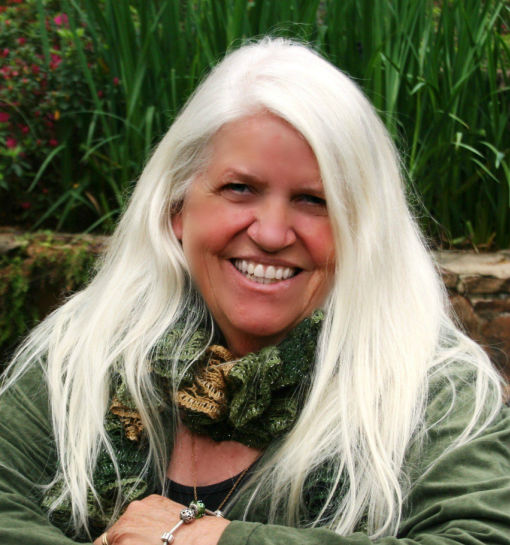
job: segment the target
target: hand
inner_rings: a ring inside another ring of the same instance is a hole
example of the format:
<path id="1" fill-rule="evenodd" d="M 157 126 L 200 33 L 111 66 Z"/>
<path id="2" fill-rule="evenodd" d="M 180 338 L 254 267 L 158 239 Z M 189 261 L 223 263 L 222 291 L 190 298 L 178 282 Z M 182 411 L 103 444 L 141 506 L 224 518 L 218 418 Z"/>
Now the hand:
<path id="1" fill-rule="evenodd" d="M 185 507 L 160 495 L 151 495 L 140 501 L 135 501 L 129 504 L 125 512 L 107 532 L 108 545 L 162 545 L 161 535 L 175 526 L 180 521 L 180 511 Z M 211 516 L 205 516 L 188 524 L 182 524 L 175 532 L 175 545 L 216 545 L 225 528 L 231 522 L 222 518 Z M 101 545 L 101 536 L 94 541 L 94 545 Z"/>

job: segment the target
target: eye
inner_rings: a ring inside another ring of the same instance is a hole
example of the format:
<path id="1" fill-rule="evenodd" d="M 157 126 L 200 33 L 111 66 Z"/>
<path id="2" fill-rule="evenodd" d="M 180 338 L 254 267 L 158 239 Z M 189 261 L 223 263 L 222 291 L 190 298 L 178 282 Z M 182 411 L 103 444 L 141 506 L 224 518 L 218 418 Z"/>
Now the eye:
<path id="1" fill-rule="evenodd" d="M 301 194 L 303 195 L 298 195 L 297 200 L 306 204 L 313 205 L 311 206 L 321 207 L 325 209 L 327 208 L 327 204 L 325 199 L 317 196 L 316 195 L 306 194 Z"/>
<path id="2" fill-rule="evenodd" d="M 222 191 L 227 191 L 239 194 L 244 194 L 252 192 L 252 190 L 250 186 L 244 183 L 238 182 L 230 182 L 226 184 L 222 187 Z"/>
<path id="3" fill-rule="evenodd" d="M 220 190 L 220 194 L 226 198 L 235 202 L 239 201 L 243 202 L 248 199 L 255 193 L 255 189 L 251 185 L 241 182 L 228 182 L 221 186 Z"/>

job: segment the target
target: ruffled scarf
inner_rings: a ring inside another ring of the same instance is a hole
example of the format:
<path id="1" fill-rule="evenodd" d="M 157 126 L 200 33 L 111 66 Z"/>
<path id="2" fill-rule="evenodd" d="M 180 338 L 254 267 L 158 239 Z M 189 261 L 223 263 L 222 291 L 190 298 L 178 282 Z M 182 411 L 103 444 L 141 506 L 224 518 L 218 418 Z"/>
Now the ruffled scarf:
<path id="1" fill-rule="evenodd" d="M 180 418 L 190 430 L 210 437 L 217 441 L 234 440 L 249 446 L 262 449 L 289 431 L 295 422 L 307 390 L 315 356 L 317 338 L 324 316 L 321 310 L 303 321 L 278 345 L 266 347 L 256 353 L 251 353 L 235 361 L 227 349 L 217 345 L 206 347 L 209 336 L 205 329 L 198 329 L 181 349 L 177 367 L 178 376 L 182 376 L 177 395 L 174 400 L 172 368 L 173 355 L 182 338 L 183 328 L 177 327 L 168 333 L 156 349 L 150 365 L 150 372 L 159 400 L 159 408 L 171 423 L 171 408 L 177 405 Z M 147 467 L 149 444 L 138 412 L 121 371 L 113 375 L 110 409 L 105 418 L 105 425 L 121 475 L 117 475 L 109 454 L 104 449 L 99 455 L 94 476 L 94 483 L 100 503 L 90 493 L 88 499 L 89 517 L 92 528 L 103 528 L 110 521 L 117 500 L 120 484 L 123 505 L 159 490 L 152 467 Z M 70 501 L 64 501 L 51 513 L 52 522 L 69 533 L 71 508 Z M 47 510 L 60 495 L 63 485 L 58 482 L 44 494 L 42 504 Z"/>

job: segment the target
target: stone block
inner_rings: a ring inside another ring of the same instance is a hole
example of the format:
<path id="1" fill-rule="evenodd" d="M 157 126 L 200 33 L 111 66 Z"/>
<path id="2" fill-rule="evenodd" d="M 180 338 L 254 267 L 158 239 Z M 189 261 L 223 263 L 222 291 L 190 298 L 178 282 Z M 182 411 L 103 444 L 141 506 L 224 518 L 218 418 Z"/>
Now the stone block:
<path id="1" fill-rule="evenodd" d="M 508 298 L 493 298 L 487 299 L 471 300 L 475 312 L 482 318 L 486 320 L 492 320 L 501 314 L 510 314 L 510 297 Z"/>
<path id="2" fill-rule="evenodd" d="M 483 276 L 490 276 L 503 279 L 510 279 L 510 252 L 506 251 L 502 251 L 489 253 L 477 253 L 470 251 L 443 251 L 437 251 L 432 253 L 436 261 L 442 268 L 460 275 L 472 276 L 476 275 Z"/>
<path id="3" fill-rule="evenodd" d="M 458 283 L 459 275 L 446 269 L 440 268 L 440 273 L 442 278 L 445 285 L 448 289 L 454 289 L 456 288 Z"/>
<path id="4" fill-rule="evenodd" d="M 460 276 L 460 283 L 462 286 L 462 292 L 472 294 L 492 294 L 502 292 L 508 292 L 509 287 L 509 283 L 507 279 L 499 278 L 491 276 L 483 276 L 479 275 L 469 276 Z"/>
<path id="5" fill-rule="evenodd" d="M 482 327 L 482 334 L 484 338 L 484 343 L 490 353 L 492 361 L 498 366 L 506 377 L 510 377 L 510 364 L 509 360 L 510 348 L 510 315 L 501 315 L 485 323 Z"/>
<path id="6" fill-rule="evenodd" d="M 469 300 L 461 295 L 456 293 L 450 293 L 450 301 L 456 316 L 462 324 L 467 334 L 474 339 L 478 341 L 482 340 L 480 333 L 483 322 L 475 312 Z"/>

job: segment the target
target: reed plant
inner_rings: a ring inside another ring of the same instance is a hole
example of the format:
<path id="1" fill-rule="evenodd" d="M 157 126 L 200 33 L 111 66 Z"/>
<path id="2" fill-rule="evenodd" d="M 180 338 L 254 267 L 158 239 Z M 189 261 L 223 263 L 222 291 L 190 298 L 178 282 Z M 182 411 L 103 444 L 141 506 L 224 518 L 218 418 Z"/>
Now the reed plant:
<path id="1" fill-rule="evenodd" d="M 509 86 L 510 54 L 508 38 L 509 7 L 504 0 L 472 0 L 435 2 L 428 0 L 195 0 L 61 0 L 61 7 L 69 19 L 69 30 L 79 57 L 76 69 L 88 86 L 92 108 L 74 113 L 86 129 L 73 137 L 81 139 L 80 174 L 88 206 L 94 208 L 98 219 L 86 227 L 111 229 L 145 160 L 199 80 L 227 50 L 252 37 L 267 34 L 288 36 L 308 42 L 357 80 L 376 107 L 402 153 L 412 198 L 421 203 L 417 208 L 426 229 L 438 244 L 463 243 L 506 246 L 510 243 L 510 140 L 509 131 L 510 111 Z M 86 31 L 103 77 L 91 66 L 82 35 Z M 43 14 L 45 0 L 37 0 Z"/>
<path id="2" fill-rule="evenodd" d="M 465 241 L 478 245 L 495 243 L 506 247 L 510 241 L 509 186 L 510 182 L 509 155 L 510 148 L 509 49 L 503 33 L 508 22 L 509 8 L 504 2 L 481 2 L 477 0 L 430 2 L 426 0 L 405 0 L 385 1 L 359 0 L 355 2 L 328 2 L 328 25 L 324 46 L 332 59 L 358 80 L 378 109 L 387 127 L 403 152 L 408 175 L 435 223 L 425 217 L 428 230 L 437 237 L 459 243 Z M 350 32 L 337 32 L 342 27 Z"/>

